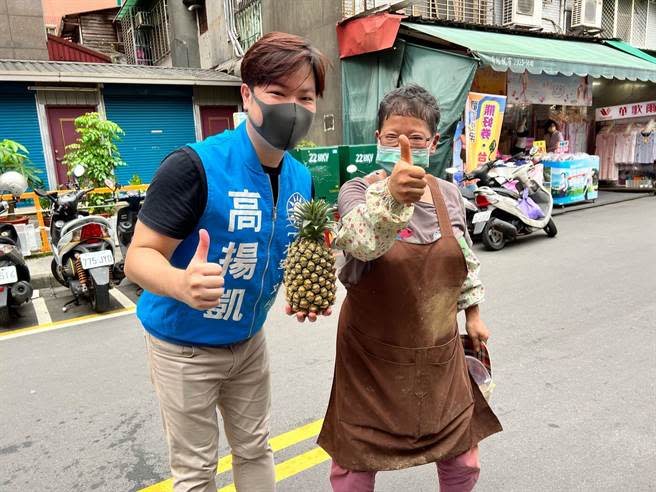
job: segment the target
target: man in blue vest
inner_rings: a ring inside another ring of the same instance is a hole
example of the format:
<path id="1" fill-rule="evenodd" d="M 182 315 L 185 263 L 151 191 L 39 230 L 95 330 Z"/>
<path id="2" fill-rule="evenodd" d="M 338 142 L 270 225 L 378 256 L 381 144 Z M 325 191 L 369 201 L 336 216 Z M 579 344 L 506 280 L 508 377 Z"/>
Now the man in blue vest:
<path id="1" fill-rule="evenodd" d="M 243 104 L 249 119 L 237 128 L 183 148 L 167 156 L 150 186 L 126 261 L 126 275 L 145 289 L 138 305 L 138 315 L 146 331 L 151 378 L 158 396 L 168 445 L 175 492 L 216 492 L 215 478 L 218 458 L 218 409 L 222 415 L 227 438 L 232 449 L 234 480 L 238 492 L 269 492 L 275 489 L 273 454 L 269 446 L 270 394 L 269 362 L 262 327 L 283 278 L 282 263 L 296 230 L 288 218 L 296 203 L 312 198 L 312 181 L 309 171 L 287 153 L 307 134 L 316 111 L 316 101 L 324 92 L 326 64 L 325 57 L 301 37 L 275 32 L 263 37 L 247 52 L 241 64 Z"/>

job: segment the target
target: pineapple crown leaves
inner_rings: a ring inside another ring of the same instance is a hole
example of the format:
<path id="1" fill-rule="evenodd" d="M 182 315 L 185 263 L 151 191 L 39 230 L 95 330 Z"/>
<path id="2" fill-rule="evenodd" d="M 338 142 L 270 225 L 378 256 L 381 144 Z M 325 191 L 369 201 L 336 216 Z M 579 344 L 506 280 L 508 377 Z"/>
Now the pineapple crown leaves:
<path id="1" fill-rule="evenodd" d="M 298 203 L 291 214 L 291 219 L 294 224 L 299 230 L 298 237 L 304 239 L 319 241 L 323 240 L 325 231 L 334 231 L 335 227 L 335 222 L 334 217 L 335 207 L 322 199 L 312 200 Z"/>

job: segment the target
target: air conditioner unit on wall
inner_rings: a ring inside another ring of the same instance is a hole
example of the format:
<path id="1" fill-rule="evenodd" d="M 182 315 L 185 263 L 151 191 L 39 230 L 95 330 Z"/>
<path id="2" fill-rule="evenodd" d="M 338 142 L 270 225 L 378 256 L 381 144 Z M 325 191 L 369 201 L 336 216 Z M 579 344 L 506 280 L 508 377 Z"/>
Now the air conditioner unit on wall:
<path id="1" fill-rule="evenodd" d="M 530 27 L 541 27 L 542 23 L 542 0 L 504 0 L 503 9 L 503 26 Z"/>
<path id="2" fill-rule="evenodd" d="M 574 4 L 572 14 L 572 28 L 575 29 L 580 28 L 601 29 L 602 25 L 602 20 L 603 0 L 574 0 Z"/>
<path id="3" fill-rule="evenodd" d="M 137 12 L 134 18 L 135 27 L 138 29 L 150 27 L 153 27 L 150 21 L 150 17 L 147 12 L 141 11 Z"/>

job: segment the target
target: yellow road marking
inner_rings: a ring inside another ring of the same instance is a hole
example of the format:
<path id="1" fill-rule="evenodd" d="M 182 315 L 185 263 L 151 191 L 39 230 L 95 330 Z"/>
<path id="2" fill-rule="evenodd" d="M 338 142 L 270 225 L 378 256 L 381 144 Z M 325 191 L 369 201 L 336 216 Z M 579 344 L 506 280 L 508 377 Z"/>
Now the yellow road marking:
<path id="1" fill-rule="evenodd" d="M 272 438 L 269 442 L 273 451 L 276 452 L 292 446 L 318 435 L 324 420 L 320 419 Z M 172 492 L 172 480 L 168 479 L 140 490 L 139 492 Z M 217 474 L 222 474 L 232 469 L 232 456 L 228 455 L 219 459 L 217 470 Z M 277 466 L 276 470 L 284 465 L 293 460 L 289 460 Z M 301 473 L 305 468 L 299 470 L 295 473 Z M 305 455 L 300 455 L 295 458 L 300 458 Z M 283 470 L 287 470 L 288 466 Z M 278 477 L 278 470 L 277 473 L 276 477 Z M 280 480 L 288 477 L 286 476 Z"/>
<path id="2" fill-rule="evenodd" d="M 66 320 L 58 321 L 4 332 L 0 333 L 0 340 L 4 340 L 32 334 L 40 333 L 44 332 L 76 325 L 88 323 L 104 319 L 110 319 L 131 313 L 135 311 L 134 307 L 130 308 L 124 308 L 112 311 L 102 314 L 92 314 Z"/>
<path id="3" fill-rule="evenodd" d="M 330 456 L 321 448 L 317 447 L 313 449 L 279 464 L 275 468 L 275 475 L 276 483 L 296 475 L 304 471 L 320 464 L 330 459 Z M 234 483 L 217 490 L 219 492 L 237 492 Z"/>

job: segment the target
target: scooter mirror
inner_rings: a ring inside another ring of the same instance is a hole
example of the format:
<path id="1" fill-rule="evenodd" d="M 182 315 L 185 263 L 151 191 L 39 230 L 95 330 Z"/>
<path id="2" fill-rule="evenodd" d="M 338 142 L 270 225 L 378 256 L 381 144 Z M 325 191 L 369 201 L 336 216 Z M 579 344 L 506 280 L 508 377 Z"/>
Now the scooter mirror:
<path id="1" fill-rule="evenodd" d="M 76 178 L 80 178 L 81 177 L 85 174 L 86 170 L 83 165 L 79 164 L 80 165 L 75 166 L 73 170 L 73 173 Z"/>
<path id="2" fill-rule="evenodd" d="M 358 171 L 358 167 L 354 164 L 350 164 L 352 165 L 347 166 L 346 171 L 347 169 L 347 173 L 352 174 L 356 173 Z"/>
<path id="3" fill-rule="evenodd" d="M 105 181 L 104 180 L 106 186 L 113 191 L 116 189 L 116 185 L 114 181 L 110 178 L 106 178 Z"/>

